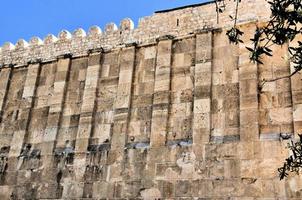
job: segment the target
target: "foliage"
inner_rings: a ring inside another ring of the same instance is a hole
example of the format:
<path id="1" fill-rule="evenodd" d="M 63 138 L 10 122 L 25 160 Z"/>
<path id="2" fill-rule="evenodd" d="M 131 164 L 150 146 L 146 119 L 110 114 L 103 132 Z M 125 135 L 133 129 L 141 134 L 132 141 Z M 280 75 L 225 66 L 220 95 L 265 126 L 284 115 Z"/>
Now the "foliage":
<path id="1" fill-rule="evenodd" d="M 292 172 L 299 174 L 300 171 L 302 167 L 302 135 L 299 135 L 299 141 L 294 143 L 292 140 L 290 144 L 288 144 L 288 148 L 290 149 L 292 155 L 288 157 L 284 163 L 283 167 L 281 167 L 278 169 L 280 180 L 281 180 L 288 176 L 289 174 L 287 173 Z"/>
<path id="2" fill-rule="evenodd" d="M 270 4 L 271 14 L 270 20 L 267 25 L 261 28 L 257 28 L 256 32 L 253 39 L 251 39 L 254 45 L 254 49 L 248 49 L 251 53 L 251 60 L 261 63 L 261 56 L 264 55 L 272 56 L 272 51 L 269 46 L 276 45 L 284 45 L 284 44 L 294 40 L 298 34 L 302 34 L 301 23 L 302 25 L 302 4 L 301 0 L 271 0 L 267 2 Z M 302 66 L 301 57 L 299 60 L 296 56 L 301 55 L 302 46 L 300 42 L 297 48 L 290 47 L 289 51 L 291 56 L 291 60 L 295 65 L 295 70 L 301 70 Z"/>
<path id="3" fill-rule="evenodd" d="M 228 33 L 226 33 L 228 37 L 230 42 L 233 43 L 238 44 L 240 42 L 242 43 L 243 42 L 240 38 L 241 35 L 242 37 L 243 33 L 244 32 L 240 31 L 237 27 L 232 27 L 231 29 L 226 32 Z"/>
<path id="4" fill-rule="evenodd" d="M 250 57 L 251 61 L 263 64 L 261 60 L 263 56 L 272 56 L 273 52 L 270 46 L 277 45 L 281 46 L 294 40 L 297 36 L 302 34 L 302 0 L 266 0 L 270 6 L 271 13 L 270 20 L 262 27 L 257 27 L 253 37 L 250 39 L 253 45 L 252 47 L 246 47 L 249 52 L 250 50 Z M 289 172 L 299 173 L 302 168 L 302 135 L 299 135 L 300 139 L 298 142 L 291 142 L 288 146 L 292 154 L 292 155 L 287 158 L 283 166 L 278 169 L 280 180 L 288 176 Z M 263 84 L 266 82 L 272 82 L 284 78 L 288 78 L 302 70 L 302 42 L 298 41 L 296 47 L 289 47 L 290 60 L 294 65 L 295 71 L 290 75 L 269 80 L 265 80 Z M 235 16 L 229 16 L 234 22 L 233 27 L 226 33 L 231 43 L 237 44 L 244 42 L 239 38 L 244 34 L 237 25 L 238 10 L 238 6 L 241 0 L 233 0 L 236 4 L 236 9 Z M 225 10 L 225 0 L 216 0 L 216 7 L 217 15 Z M 217 16 L 217 22 L 219 19 Z"/>
<path id="5" fill-rule="evenodd" d="M 251 53 L 250 59 L 255 62 L 262 64 L 261 59 L 263 55 L 272 56 L 272 51 L 270 47 L 273 45 L 283 45 L 295 39 L 297 35 L 302 34 L 302 0 L 267 0 L 268 4 L 270 4 L 271 16 L 269 22 L 263 27 L 258 27 L 255 32 L 254 36 L 251 40 L 253 44 L 253 48 L 246 47 Z M 234 20 L 234 25 L 231 29 L 227 31 L 227 35 L 231 43 L 237 44 L 243 41 L 239 38 L 244 34 L 240 30 L 237 25 L 238 11 L 238 5 L 242 0 L 232 0 L 236 2 L 236 9 L 235 16 L 230 16 L 231 20 Z M 294 64 L 296 71 L 302 70 L 302 62 L 301 58 L 302 48 L 302 43 L 298 41 L 298 47 L 290 47 L 289 51 L 291 56 L 291 60 Z M 217 13 L 223 12 L 225 8 L 225 0 L 216 0 L 216 5 Z"/>

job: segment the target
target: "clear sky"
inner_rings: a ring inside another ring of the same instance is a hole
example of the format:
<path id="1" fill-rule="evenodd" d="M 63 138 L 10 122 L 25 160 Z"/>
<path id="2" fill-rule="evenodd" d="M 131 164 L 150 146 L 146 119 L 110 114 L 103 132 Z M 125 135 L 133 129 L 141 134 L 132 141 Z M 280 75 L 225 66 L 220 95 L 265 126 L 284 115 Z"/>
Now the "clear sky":
<path id="1" fill-rule="evenodd" d="M 0 46 L 4 45 L 4 42 L 9 41 L 15 44 L 18 39 L 22 38 L 27 41 L 33 36 L 38 36 L 42 39 L 49 33 L 56 35 L 63 29 L 73 32 L 75 29 L 80 27 L 87 31 L 91 25 L 99 25 L 103 31 L 105 25 L 110 22 L 114 22 L 118 25 L 123 18 L 130 17 L 136 25 L 139 18 L 144 16 L 151 15 L 154 11 L 177 7 L 192 4 L 205 2 L 208 0 L 1 0 L 0 3 L 1 10 L 0 15 Z"/>

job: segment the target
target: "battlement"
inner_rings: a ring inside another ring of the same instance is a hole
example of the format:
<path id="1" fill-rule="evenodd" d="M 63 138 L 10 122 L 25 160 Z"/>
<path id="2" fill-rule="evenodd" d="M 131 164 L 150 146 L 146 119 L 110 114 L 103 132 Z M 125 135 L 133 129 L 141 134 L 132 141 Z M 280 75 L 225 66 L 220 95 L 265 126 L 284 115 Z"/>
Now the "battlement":
<path id="1" fill-rule="evenodd" d="M 111 49 L 134 43 L 140 45 L 156 42 L 156 39 L 166 35 L 172 35 L 175 37 L 181 37 L 202 30 L 206 30 L 210 28 L 218 28 L 231 26 L 233 23 L 228 16 L 234 14 L 235 7 L 234 2 L 229 2 L 226 6 L 225 12 L 219 15 L 219 20 L 217 24 L 216 4 L 212 2 L 202 4 L 198 4 L 167 10 L 155 12 L 152 16 L 148 16 L 140 19 L 136 28 L 132 20 L 128 18 L 121 21 L 119 27 L 113 23 L 107 23 L 103 32 L 99 26 L 92 26 L 87 33 L 81 28 L 78 29 L 71 33 L 67 30 L 63 30 L 56 36 L 52 34 L 47 35 L 43 40 L 38 37 L 32 37 L 28 42 L 23 39 L 18 40 L 15 45 L 10 42 L 6 42 L 0 49 L 0 66 L 12 65 L 17 66 L 23 66 L 30 62 L 34 62 L 38 61 L 45 62 L 55 60 L 58 56 L 66 54 L 71 54 L 75 57 L 86 56 L 88 51 L 101 48 L 106 49 Z M 268 4 L 262 0 L 255 0 L 251 1 L 247 0 L 239 7 L 239 17 L 238 22 L 243 23 L 247 22 L 267 19 L 268 15 Z M 254 12 L 247 12 L 252 10 Z"/>

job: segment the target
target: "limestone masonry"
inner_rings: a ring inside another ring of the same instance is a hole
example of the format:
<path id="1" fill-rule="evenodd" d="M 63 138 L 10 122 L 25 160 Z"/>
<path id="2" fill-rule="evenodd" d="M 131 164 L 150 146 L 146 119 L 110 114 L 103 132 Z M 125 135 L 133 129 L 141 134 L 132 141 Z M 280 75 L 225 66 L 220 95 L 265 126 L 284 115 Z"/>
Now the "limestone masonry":
<path id="1" fill-rule="evenodd" d="M 244 0 L 240 3 L 238 24 L 244 32 L 243 39 L 245 44 L 231 45 L 225 33 L 233 24 L 229 17 L 235 12 L 235 3 L 229 0 L 226 9 L 217 20 L 215 3 L 210 3 L 157 12 L 151 16 L 141 19 L 136 29 L 130 19 L 123 20 L 118 27 L 114 24 L 108 24 L 103 31 L 95 25 L 86 33 L 80 28 L 71 34 L 65 30 L 59 33 L 57 37 L 48 34 L 43 41 L 35 36 L 28 43 L 20 39 L 15 45 L 6 42 L 0 51 L 0 199 L 150 199 L 251 200 L 302 199 L 302 178 L 296 174 L 280 182 L 277 171 L 289 153 L 286 147 L 288 137 L 295 138 L 302 130 L 302 74 L 297 73 L 293 77 L 263 84 L 263 80 L 289 75 L 293 68 L 288 58 L 287 45 L 295 46 L 296 40 L 280 48 L 274 47 L 274 57 L 265 57 L 263 65 L 251 63 L 245 45 L 249 45 L 254 30 L 268 19 L 270 13 L 268 3 L 263 0 Z"/>

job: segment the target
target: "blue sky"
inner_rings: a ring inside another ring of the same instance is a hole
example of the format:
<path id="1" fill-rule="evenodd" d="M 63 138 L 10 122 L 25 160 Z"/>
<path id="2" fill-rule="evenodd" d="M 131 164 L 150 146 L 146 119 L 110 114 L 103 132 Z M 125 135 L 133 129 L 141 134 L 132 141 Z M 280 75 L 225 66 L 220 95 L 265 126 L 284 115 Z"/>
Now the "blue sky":
<path id="1" fill-rule="evenodd" d="M 103 30 L 105 25 L 110 22 L 114 22 L 118 25 L 123 18 L 129 17 L 137 24 L 139 18 L 143 16 L 151 15 L 154 11 L 176 7 L 185 5 L 205 2 L 206 0 L 108 0 L 26 0 L 2 0 L 0 3 L 1 10 L 0 15 L 0 46 L 4 45 L 4 42 L 9 41 L 15 44 L 18 39 L 22 38 L 28 41 L 33 36 L 38 36 L 43 39 L 49 32 L 56 35 L 63 29 L 67 29 L 71 32 L 80 27 L 87 31 L 91 25 L 99 25 Z"/>

